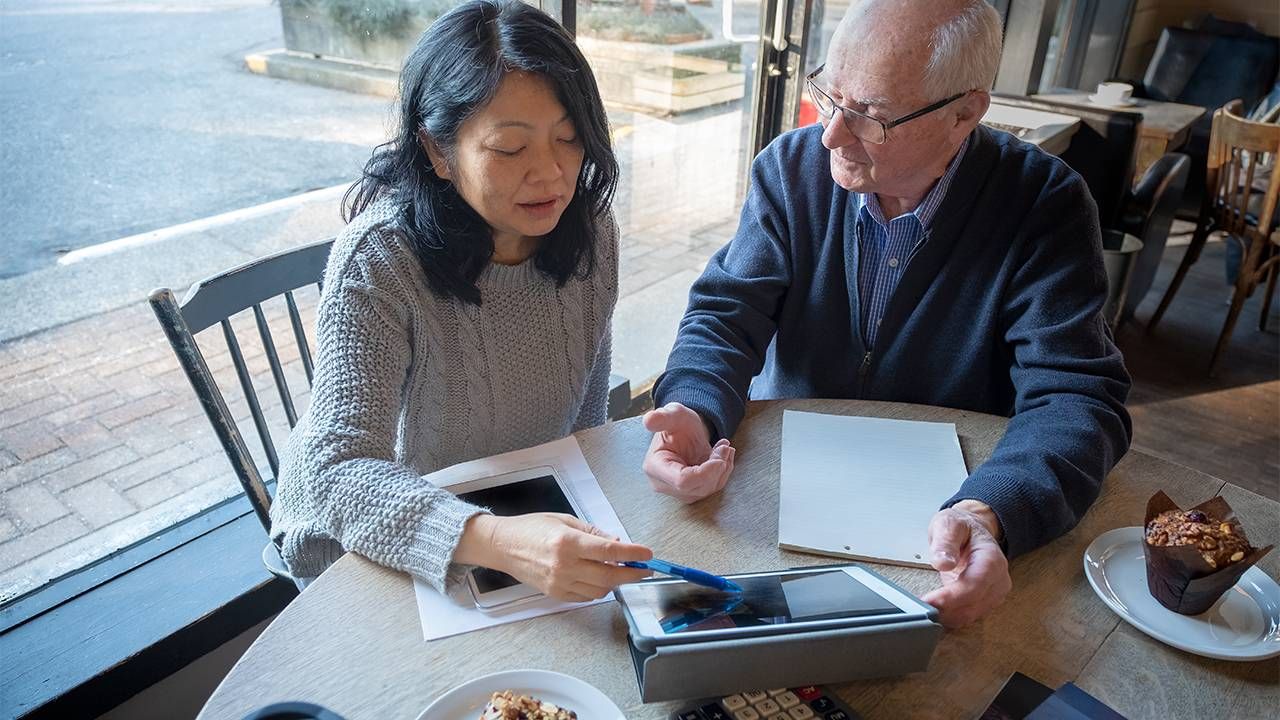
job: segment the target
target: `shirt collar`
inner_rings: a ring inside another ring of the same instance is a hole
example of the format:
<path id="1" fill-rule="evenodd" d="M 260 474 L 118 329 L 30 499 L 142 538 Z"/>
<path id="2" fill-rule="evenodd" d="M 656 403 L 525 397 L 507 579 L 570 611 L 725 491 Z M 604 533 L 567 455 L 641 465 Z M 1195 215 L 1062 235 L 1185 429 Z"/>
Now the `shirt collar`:
<path id="1" fill-rule="evenodd" d="M 947 167 L 943 175 L 934 185 L 921 202 L 911 213 L 925 230 L 929 229 L 935 215 L 943 200 L 969 144 L 969 138 L 966 137 Z M 873 220 L 882 226 L 888 226 L 889 220 L 885 218 L 875 193 L 855 193 L 859 205 L 860 215 L 864 212 Z"/>

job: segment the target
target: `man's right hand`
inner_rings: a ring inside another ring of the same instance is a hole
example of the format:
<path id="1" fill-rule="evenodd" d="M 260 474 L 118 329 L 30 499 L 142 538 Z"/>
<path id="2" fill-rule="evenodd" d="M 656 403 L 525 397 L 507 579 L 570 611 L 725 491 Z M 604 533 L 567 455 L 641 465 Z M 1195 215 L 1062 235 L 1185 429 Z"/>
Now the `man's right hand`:
<path id="1" fill-rule="evenodd" d="M 701 417 L 693 410 L 679 403 L 673 402 L 645 414 L 642 421 L 646 429 L 654 433 L 651 445 L 644 459 L 643 469 L 657 492 L 667 494 L 689 504 L 723 490 L 733 468 L 736 451 L 725 438 L 711 446 L 708 430 Z"/>

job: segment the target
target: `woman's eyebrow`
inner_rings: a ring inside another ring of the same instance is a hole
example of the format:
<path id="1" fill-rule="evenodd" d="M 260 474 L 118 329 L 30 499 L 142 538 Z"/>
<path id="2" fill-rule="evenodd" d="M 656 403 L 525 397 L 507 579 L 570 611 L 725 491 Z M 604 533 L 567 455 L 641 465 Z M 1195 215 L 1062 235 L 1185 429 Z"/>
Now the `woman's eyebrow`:
<path id="1" fill-rule="evenodd" d="M 516 127 L 531 130 L 535 129 L 533 125 L 525 121 L 517 120 L 509 120 L 496 123 L 492 126 L 492 129 L 501 129 L 511 127 Z M 571 116 L 567 113 L 555 122 L 555 126 L 571 120 Z"/>

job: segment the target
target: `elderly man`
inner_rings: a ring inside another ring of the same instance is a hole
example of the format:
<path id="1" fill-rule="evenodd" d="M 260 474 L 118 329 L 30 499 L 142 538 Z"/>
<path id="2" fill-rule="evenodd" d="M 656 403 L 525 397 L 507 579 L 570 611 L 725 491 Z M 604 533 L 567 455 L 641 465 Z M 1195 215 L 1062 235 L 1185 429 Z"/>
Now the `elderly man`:
<path id="1" fill-rule="evenodd" d="M 932 404 L 1011 416 L 1007 431 L 988 461 L 975 469 L 932 520 L 928 537 L 943 586 L 925 596 L 949 627 L 970 623 L 1001 603 L 1011 588 L 1007 559 L 1031 551 L 1073 528 L 1097 496 L 1102 480 L 1128 449 L 1132 424 L 1123 405 L 1131 382 L 1100 313 L 1106 292 L 1097 209 L 1080 177 L 1057 159 L 1006 134 L 979 126 L 999 62 L 1001 30 L 996 12 L 982 0 L 864 0 L 850 9 L 836 32 L 824 65 L 809 76 L 807 88 L 823 122 L 782 135 L 757 157 L 737 236 L 714 256 L 695 286 L 666 370 L 653 388 L 657 409 L 644 418 L 654 437 L 643 467 L 657 490 L 691 502 L 721 490 L 732 472 L 735 451 L 728 440 L 743 418 L 746 400 L 805 397 L 858 398 Z"/>

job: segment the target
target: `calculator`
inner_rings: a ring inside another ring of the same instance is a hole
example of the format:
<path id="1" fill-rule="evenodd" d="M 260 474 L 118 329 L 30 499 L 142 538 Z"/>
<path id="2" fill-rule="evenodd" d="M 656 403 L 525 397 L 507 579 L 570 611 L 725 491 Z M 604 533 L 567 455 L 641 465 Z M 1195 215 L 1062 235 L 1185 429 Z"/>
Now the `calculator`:
<path id="1" fill-rule="evenodd" d="M 671 720 L 861 720 L 860 716 L 838 698 L 835 693 L 822 686 L 804 686 L 795 688 L 745 692 L 718 698 L 709 698 L 693 703 L 687 708 L 671 714 Z"/>

